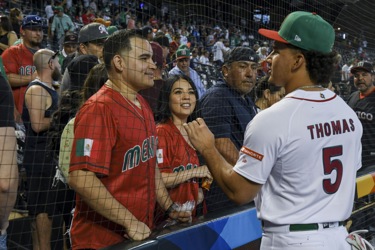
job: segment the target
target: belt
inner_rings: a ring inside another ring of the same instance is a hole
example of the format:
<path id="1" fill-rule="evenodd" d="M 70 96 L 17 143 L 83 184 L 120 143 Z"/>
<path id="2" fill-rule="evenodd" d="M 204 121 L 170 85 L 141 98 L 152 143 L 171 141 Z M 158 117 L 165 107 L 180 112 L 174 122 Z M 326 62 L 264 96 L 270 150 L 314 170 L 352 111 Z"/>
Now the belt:
<path id="1" fill-rule="evenodd" d="M 344 221 L 336 222 L 314 223 L 306 224 L 299 224 L 281 225 L 277 225 L 266 221 L 262 221 L 263 227 L 263 231 L 268 232 L 290 232 L 307 231 L 320 230 L 332 228 L 339 227 L 344 225 Z"/>

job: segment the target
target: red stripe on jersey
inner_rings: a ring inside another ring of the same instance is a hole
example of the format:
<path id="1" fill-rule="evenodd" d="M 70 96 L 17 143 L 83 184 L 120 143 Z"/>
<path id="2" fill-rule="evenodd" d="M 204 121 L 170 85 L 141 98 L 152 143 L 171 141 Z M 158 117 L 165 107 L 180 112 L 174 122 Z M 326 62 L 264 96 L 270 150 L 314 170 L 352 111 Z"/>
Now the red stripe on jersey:
<path id="1" fill-rule="evenodd" d="M 294 99 L 307 101 L 314 102 L 324 102 L 334 100 L 332 99 L 336 98 L 337 95 L 335 94 L 334 96 L 328 99 L 318 100 L 308 99 L 304 98 L 292 97 L 287 97 L 285 98 L 290 98 Z"/>
<path id="2" fill-rule="evenodd" d="M 264 155 L 258 153 L 244 146 L 241 148 L 241 152 L 247 155 L 260 161 L 262 161 L 262 160 L 264 156 Z"/>

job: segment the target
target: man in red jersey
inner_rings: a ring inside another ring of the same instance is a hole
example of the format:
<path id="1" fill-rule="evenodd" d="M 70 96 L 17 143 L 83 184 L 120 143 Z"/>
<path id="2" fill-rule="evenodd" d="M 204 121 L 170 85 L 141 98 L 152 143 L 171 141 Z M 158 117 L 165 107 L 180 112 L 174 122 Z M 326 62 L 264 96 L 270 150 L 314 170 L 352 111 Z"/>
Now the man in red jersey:
<path id="1" fill-rule="evenodd" d="M 103 56 L 109 79 L 102 88 L 85 103 L 79 111 L 75 119 L 73 148 L 71 154 L 69 184 L 77 193 L 76 204 L 71 230 L 72 249 L 98 249 L 116 244 L 129 238 L 135 240 L 142 240 L 149 237 L 154 224 L 154 211 L 156 201 L 168 213 L 171 218 L 187 222 L 191 217 L 191 212 L 178 212 L 178 205 L 174 204 L 170 198 L 160 175 L 156 160 L 157 136 L 155 124 L 151 108 L 137 91 L 152 87 L 156 66 L 152 60 L 153 53 L 150 43 L 134 30 L 122 30 L 110 36 L 104 44 Z"/>
<path id="2" fill-rule="evenodd" d="M 24 101 L 24 97 L 27 85 L 36 78 L 35 66 L 33 64 L 33 56 L 36 51 L 40 49 L 43 38 L 42 21 L 41 17 L 34 15 L 29 15 L 24 18 L 22 23 L 20 32 L 23 40 L 22 43 L 15 46 L 12 46 L 5 50 L 2 55 L 3 62 L 6 74 L 13 91 L 15 106 L 15 116 L 16 122 L 20 122 L 20 115 L 22 111 Z"/>

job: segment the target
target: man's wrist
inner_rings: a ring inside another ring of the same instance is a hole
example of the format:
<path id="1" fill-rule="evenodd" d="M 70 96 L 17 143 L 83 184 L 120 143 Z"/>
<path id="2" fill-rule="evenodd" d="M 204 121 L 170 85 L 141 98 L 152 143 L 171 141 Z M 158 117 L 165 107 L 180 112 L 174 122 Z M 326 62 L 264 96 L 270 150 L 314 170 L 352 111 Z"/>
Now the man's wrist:
<path id="1" fill-rule="evenodd" d="M 7 234 L 7 233 L 6 229 L 2 229 L 0 232 L 1 237 L 2 236 Z"/>
<path id="2" fill-rule="evenodd" d="M 165 215 L 169 215 L 172 211 L 177 211 L 177 210 L 179 206 L 175 203 L 173 202 L 168 208 L 165 213 L 167 214 Z"/>

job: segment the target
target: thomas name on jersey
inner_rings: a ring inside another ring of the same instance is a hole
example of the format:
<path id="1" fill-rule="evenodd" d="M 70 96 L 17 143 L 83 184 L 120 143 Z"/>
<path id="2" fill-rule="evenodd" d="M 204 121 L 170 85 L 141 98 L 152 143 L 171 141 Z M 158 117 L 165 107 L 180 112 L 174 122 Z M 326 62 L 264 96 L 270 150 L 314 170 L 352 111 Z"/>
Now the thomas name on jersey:
<path id="1" fill-rule="evenodd" d="M 341 120 L 331 121 L 323 123 L 320 123 L 312 125 L 307 125 L 307 129 L 310 133 L 311 139 L 327 137 L 333 135 L 343 134 L 347 132 L 351 132 L 355 131 L 354 121 L 351 119 L 343 119 Z"/>

